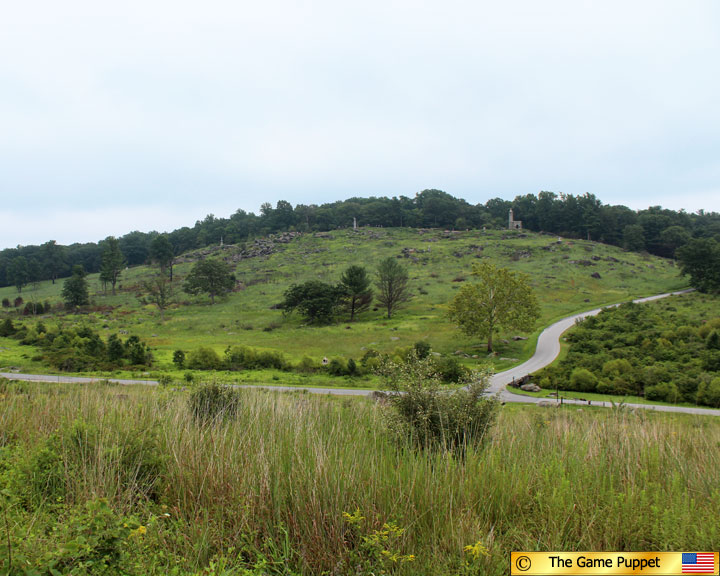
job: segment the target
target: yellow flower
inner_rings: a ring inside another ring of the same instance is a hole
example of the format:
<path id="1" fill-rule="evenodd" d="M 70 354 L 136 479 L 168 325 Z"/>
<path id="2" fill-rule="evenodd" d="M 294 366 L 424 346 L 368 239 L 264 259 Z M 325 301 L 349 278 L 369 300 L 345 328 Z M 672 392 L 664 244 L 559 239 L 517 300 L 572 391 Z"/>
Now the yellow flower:
<path id="1" fill-rule="evenodd" d="M 480 539 L 479 541 L 472 545 L 467 545 L 463 549 L 466 554 L 470 556 L 474 559 L 478 559 L 481 555 L 484 556 L 490 556 L 490 552 Z"/>

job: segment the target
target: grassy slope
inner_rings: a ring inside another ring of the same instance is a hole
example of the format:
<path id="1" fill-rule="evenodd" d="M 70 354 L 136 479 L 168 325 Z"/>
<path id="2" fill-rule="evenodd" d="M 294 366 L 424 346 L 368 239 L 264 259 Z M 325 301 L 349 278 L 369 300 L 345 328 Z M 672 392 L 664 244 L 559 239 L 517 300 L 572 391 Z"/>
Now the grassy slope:
<path id="1" fill-rule="evenodd" d="M 96 305 L 114 309 L 83 316 L 83 320 L 108 334 L 124 330 L 147 339 L 156 352 L 157 369 L 172 369 L 172 351 L 210 345 L 220 353 L 229 345 L 240 344 L 281 350 L 295 362 L 306 355 L 316 358 L 340 356 L 358 358 L 370 347 L 387 352 L 399 346 L 408 346 L 419 340 L 429 340 L 434 351 L 449 355 L 460 349 L 479 358 L 466 360 L 472 366 L 485 359 L 482 341 L 464 336 L 445 317 L 446 305 L 461 283 L 453 280 L 467 278 L 475 258 L 491 258 L 502 265 L 529 274 L 541 304 L 542 314 L 538 329 L 570 313 L 646 295 L 682 288 L 686 285 L 671 262 L 585 241 L 559 240 L 554 236 L 499 231 L 450 233 L 404 229 L 362 229 L 357 232 L 343 230 L 330 233 L 328 238 L 304 235 L 287 244 L 277 244 L 278 251 L 270 256 L 237 261 L 236 274 L 247 287 L 211 307 L 205 298 L 192 299 L 178 291 L 184 302 L 167 311 L 163 324 L 153 306 L 141 306 L 135 296 L 137 286 L 149 272 L 145 266 L 124 271 L 121 291 L 115 296 L 99 293 L 97 275 L 89 277 Z M 286 318 L 271 306 L 281 301 L 284 290 L 292 283 L 313 279 L 336 282 L 348 264 L 362 264 L 372 271 L 377 263 L 387 256 L 400 256 L 404 247 L 416 251 L 401 261 L 409 267 L 414 300 L 390 320 L 384 319 L 382 310 L 368 312 L 357 322 L 324 327 L 304 326 L 301 317 Z M 525 341 L 498 342 L 496 368 L 501 369 L 529 356 L 534 349 L 535 337 Z M 27 370 L 43 368 L 30 360 L 28 351 L 5 339 L 0 357 L 0 366 L 15 365 Z M 23 292 L 24 299 L 59 301 L 62 282 L 52 285 L 48 282 Z M 191 261 L 176 266 L 177 287 L 190 269 Z M 228 246 L 215 249 L 229 259 L 239 252 L 239 247 Z M 15 298 L 14 288 L 1 288 L 0 297 Z M 272 380 L 270 375 L 249 380 Z M 593 263 L 588 266 L 580 265 L 579 260 Z M 596 271 L 601 279 L 590 277 Z"/>

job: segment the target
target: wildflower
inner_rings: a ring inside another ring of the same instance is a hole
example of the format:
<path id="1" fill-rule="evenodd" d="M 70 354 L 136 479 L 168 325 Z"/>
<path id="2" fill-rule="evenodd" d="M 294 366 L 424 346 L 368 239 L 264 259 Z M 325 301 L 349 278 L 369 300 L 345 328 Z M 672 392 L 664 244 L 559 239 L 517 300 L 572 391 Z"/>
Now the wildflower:
<path id="1" fill-rule="evenodd" d="M 465 546 L 463 550 L 471 559 L 476 560 L 481 556 L 490 556 L 490 553 L 487 547 L 483 544 L 481 540 L 479 540 L 474 544 Z"/>

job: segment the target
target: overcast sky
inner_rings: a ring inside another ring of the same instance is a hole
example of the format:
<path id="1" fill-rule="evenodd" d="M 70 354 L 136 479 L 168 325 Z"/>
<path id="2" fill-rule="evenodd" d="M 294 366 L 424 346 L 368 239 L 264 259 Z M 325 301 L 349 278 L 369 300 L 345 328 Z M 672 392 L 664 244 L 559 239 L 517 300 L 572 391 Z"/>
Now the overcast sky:
<path id="1" fill-rule="evenodd" d="M 30 1 L 2 3 L 0 21 L 0 248 L 39 243 L 52 239 L 64 244 L 141 230 L 169 231 L 212 214 L 227 217 L 239 208 L 257 213 L 262 202 L 320 203 L 354 196 L 413 195 L 426 188 L 438 188 L 474 203 L 546 190 L 575 194 L 594 193 L 603 203 L 720 211 L 720 2 L 695 0 L 421 1 L 159 1 Z"/>

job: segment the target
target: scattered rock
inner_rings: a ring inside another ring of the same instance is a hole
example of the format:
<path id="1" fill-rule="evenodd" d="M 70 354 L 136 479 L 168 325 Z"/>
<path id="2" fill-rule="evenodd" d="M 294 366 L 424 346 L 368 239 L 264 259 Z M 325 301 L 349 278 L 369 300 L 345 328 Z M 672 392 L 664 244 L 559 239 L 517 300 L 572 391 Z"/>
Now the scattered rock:
<path id="1" fill-rule="evenodd" d="M 552 407 L 556 405 L 557 404 L 551 401 L 543 400 L 537 403 L 537 406 L 544 407 Z"/>
<path id="2" fill-rule="evenodd" d="M 513 336 L 513 340 L 516 341 L 523 341 L 528 339 L 528 337 L 520 336 Z"/>
<path id="3" fill-rule="evenodd" d="M 597 279 L 601 279 L 601 275 L 597 272 L 593 272 L 595 273 L 591 274 L 591 277 Z"/>
<path id="4" fill-rule="evenodd" d="M 538 386 L 537 385 L 532 383 L 528 383 L 521 386 L 520 385 L 520 389 L 529 392 L 539 392 L 543 390 Z"/>
<path id="5" fill-rule="evenodd" d="M 399 337 L 393 336 L 394 337 L 390 337 L 391 342 L 392 341 L 396 341 L 400 339 Z"/>

